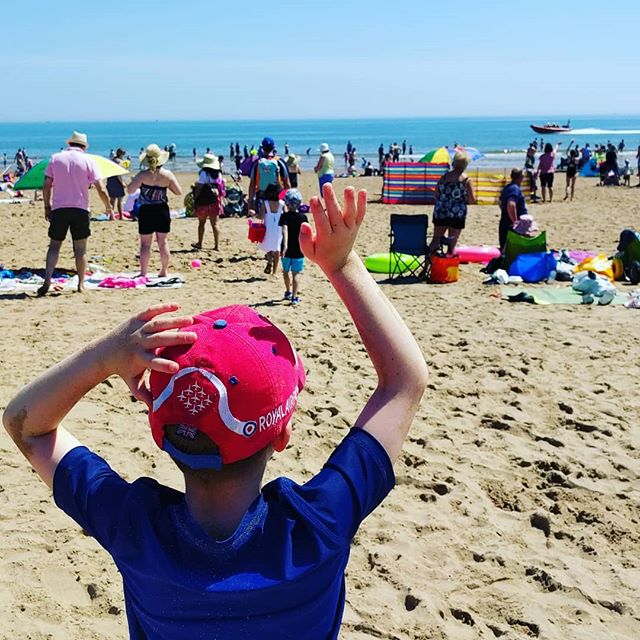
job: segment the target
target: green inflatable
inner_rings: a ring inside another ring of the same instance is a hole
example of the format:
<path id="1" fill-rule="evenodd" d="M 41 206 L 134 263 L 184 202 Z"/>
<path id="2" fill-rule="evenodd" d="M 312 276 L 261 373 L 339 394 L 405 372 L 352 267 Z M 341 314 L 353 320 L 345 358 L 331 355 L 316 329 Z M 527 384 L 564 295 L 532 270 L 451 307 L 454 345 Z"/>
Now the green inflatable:
<path id="1" fill-rule="evenodd" d="M 420 261 L 414 256 L 403 254 L 377 253 L 369 255 L 365 258 L 364 263 L 369 272 L 378 273 L 384 273 L 388 274 L 391 270 L 391 266 L 398 260 L 398 264 L 396 270 L 402 273 L 410 268 L 414 269 L 420 267 Z"/>

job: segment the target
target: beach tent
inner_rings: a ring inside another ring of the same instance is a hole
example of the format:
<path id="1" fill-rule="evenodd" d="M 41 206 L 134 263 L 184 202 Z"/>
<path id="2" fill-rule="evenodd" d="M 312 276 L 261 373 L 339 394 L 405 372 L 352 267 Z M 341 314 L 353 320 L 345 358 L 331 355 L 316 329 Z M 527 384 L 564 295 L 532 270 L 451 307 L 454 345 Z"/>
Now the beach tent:
<path id="1" fill-rule="evenodd" d="M 382 202 L 389 204 L 433 204 L 435 200 L 434 194 L 436 185 L 441 177 L 449 168 L 449 164 L 437 164 L 417 162 L 392 162 L 386 164 L 382 193 Z"/>
<path id="2" fill-rule="evenodd" d="M 580 171 L 580 177 L 599 177 L 600 174 L 597 162 L 594 160 L 590 160 L 584 164 Z"/>
<path id="3" fill-rule="evenodd" d="M 388 204 L 433 204 L 435 200 L 435 188 L 440 178 L 449 168 L 447 164 L 398 162 L 386 164 L 382 193 L 382 202 Z M 478 205 L 498 205 L 500 192 L 504 186 L 510 182 L 510 169 L 488 171 L 472 170 L 466 172 L 472 181 L 478 200 Z M 526 199 L 530 199 L 531 191 L 528 175 L 526 173 L 521 187 Z"/>

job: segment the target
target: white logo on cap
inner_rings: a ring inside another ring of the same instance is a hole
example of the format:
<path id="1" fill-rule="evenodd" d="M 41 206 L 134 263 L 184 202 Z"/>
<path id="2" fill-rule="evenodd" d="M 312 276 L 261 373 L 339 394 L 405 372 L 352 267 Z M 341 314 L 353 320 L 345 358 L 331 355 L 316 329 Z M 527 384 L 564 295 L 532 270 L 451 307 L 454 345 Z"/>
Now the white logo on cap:
<path id="1" fill-rule="evenodd" d="M 195 381 L 178 395 L 178 399 L 193 416 L 194 416 L 203 411 L 212 403 L 211 397 L 204 391 L 203 387 L 199 385 L 197 381 Z"/>

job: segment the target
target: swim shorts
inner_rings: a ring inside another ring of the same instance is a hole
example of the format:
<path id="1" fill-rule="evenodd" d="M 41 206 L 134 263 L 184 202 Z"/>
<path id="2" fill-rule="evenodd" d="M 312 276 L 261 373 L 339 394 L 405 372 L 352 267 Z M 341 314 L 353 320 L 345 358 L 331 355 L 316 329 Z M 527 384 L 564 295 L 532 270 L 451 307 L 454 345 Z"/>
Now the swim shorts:
<path id="1" fill-rule="evenodd" d="M 322 188 L 324 184 L 328 183 L 332 183 L 334 179 L 334 175 L 333 173 L 329 173 L 323 175 L 319 177 L 319 186 L 321 194 L 322 192 Z"/>
<path id="2" fill-rule="evenodd" d="M 540 174 L 540 180 L 542 188 L 547 188 L 545 187 L 551 188 L 553 187 L 554 177 L 554 172 L 544 173 Z"/>
<path id="3" fill-rule="evenodd" d="M 90 220 L 88 211 L 80 208 L 70 208 L 59 208 L 52 211 L 50 215 L 48 236 L 52 239 L 58 241 L 64 241 L 69 229 L 71 230 L 71 236 L 74 241 L 86 239 L 91 235 L 90 228 Z"/>
<path id="4" fill-rule="evenodd" d="M 145 235 L 156 233 L 169 233 L 171 222 L 169 206 L 165 203 L 160 203 L 151 205 L 141 205 L 138 211 L 138 219 L 139 235 Z"/>
<path id="5" fill-rule="evenodd" d="M 289 258 L 285 256 L 282 259 L 282 268 L 284 272 L 288 272 L 299 273 L 304 270 L 304 258 Z"/>
<path id="6" fill-rule="evenodd" d="M 220 214 L 220 203 L 213 203 L 206 205 L 196 205 L 194 211 L 195 215 L 198 219 L 217 218 Z"/>

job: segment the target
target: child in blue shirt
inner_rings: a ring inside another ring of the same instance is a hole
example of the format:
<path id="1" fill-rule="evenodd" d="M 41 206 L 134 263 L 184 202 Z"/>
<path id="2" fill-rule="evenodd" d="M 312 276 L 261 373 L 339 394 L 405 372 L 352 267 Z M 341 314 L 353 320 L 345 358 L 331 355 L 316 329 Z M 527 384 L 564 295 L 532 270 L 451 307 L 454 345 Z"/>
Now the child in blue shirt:
<path id="1" fill-rule="evenodd" d="M 174 303 L 149 308 L 45 372 L 16 395 L 4 411 L 3 424 L 22 453 L 53 492 L 56 503 L 108 551 L 122 574 L 130 637 L 136 640 L 201 640 L 213 638 L 241 638 L 325 640 L 338 637 L 345 600 L 344 574 L 350 543 L 363 519 L 382 501 L 394 485 L 392 462 L 397 458 L 424 391 L 427 373 L 423 356 L 408 329 L 352 249 L 366 210 L 366 191 L 345 190 L 342 210 L 330 185 L 324 185 L 324 209 L 318 197 L 310 202 L 316 230 L 307 223 L 301 227 L 300 242 L 304 254 L 322 268 L 353 318 L 377 374 L 378 384 L 349 432 L 316 476 L 302 485 L 282 477 L 262 487 L 263 472 L 272 453 L 283 451 L 288 443 L 297 396 L 305 381 L 301 360 L 284 334 L 266 319 L 245 307 L 227 307 L 191 317 L 166 315 L 179 309 Z M 85 447 L 60 423 L 89 390 L 111 375 L 122 376 L 134 395 L 148 406 L 153 439 L 168 453 L 185 476 L 184 494 L 144 477 L 127 483 L 99 456 Z M 151 370 L 149 388 L 145 381 L 146 370 Z"/>

